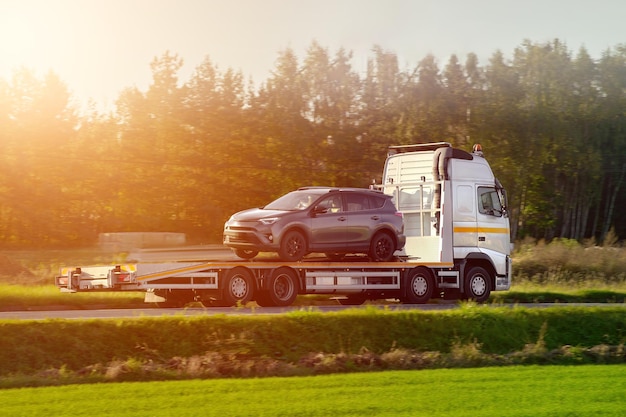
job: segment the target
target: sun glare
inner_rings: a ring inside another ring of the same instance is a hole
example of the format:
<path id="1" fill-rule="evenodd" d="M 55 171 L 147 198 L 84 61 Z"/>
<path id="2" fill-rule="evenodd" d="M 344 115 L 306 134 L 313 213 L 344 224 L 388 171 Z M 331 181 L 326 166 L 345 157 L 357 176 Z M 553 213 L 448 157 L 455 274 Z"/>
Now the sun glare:
<path id="1" fill-rule="evenodd" d="M 67 2 L 28 0 L 0 0 L 0 79 L 11 80 L 14 74 L 24 69 L 31 71 L 38 77 L 42 77 L 50 71 L 55 72 L 72 91 L 75 87 L 83 88 L 83 71 L 79 71 L 85 55 L 76 51 L 84 51 L 89 33 L 84 27 L 89 27 L 85 22 L 86 17 L 82 9 L 76 8 L 76 2 Z"/>
<path id="2" fill-rule="evenodd" d="M 0 54 L 6 62 L 22 62 L 26 65 L 31 65 L 36 62 L 33 55 L 37 53 L 38 45 L 46 35 L 45 30 L 46 25 L 39 13 L 30 11 L 19 3 L 15 2 L 7 5 L 0 6 Z"/>

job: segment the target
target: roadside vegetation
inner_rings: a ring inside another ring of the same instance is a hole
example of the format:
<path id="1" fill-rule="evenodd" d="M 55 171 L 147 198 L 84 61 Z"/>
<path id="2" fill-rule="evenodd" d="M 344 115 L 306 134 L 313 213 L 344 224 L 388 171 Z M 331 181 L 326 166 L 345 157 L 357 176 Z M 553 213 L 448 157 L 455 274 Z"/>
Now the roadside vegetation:
<path id="1" fill-rule="evenodd" d="M 0 320 L 0 388 L 99 382 L 146 381 L 173 379 L 290 376 L 302 376 L 336 373 L 543 364 L 625 364 L 626 309 L 622 306 L 582 307 L 563 307 L 548 309 L 528 309 L 521 307 L 490 307 L 467 303 L 457 309 L 441 311 L 394 311 L 376 308 L 347 310 L 339 313 L 320 313 L 311 308 L 281 315 L 250 315 L 172 316 L 153 318 L 106 320 Z"/>
<path id="2" fill-rule="evenodd" d="M 594 240 L 589 240 L 582 243 L 569 239 L 555 239 L 548 243 L 542 240 L 538 241 L 530 239 L 517 243 L 513 255 L 515 284 L 523 288 L 528 288 L 550 286 L 580 289 L 593 289 L 622 288 L 626 287 L 626 248 L 618 242 L 614 234 L 609 233 L 602 246 L 597 245 Z"/>
<path id="3" fill-rule="evenodd" d="M 143 383 L 88 384 L 65 387 L 31 388 L 0 390 L 0 402 L 5 415 L 14 417 L 83 416 L 151 416 L 155 417 L 176 416 L 321 416 L 411 416 L 459 416 L 581 416 L 596 415 L 622 417 L 626 411 L 623 394 L 626 390 L 626 365 L 595 365 L 591 366 L 536 366 L 492 367 L 477 369 L 444 369 L 417 371 L 394 371 L 314 376 L 295 378 L 251 378 L 232 380 L 210 380 L 168 381 Z"/>
<path id="4" fill-rule="evenodd" d="M 599 246 L 592 240 L 581 243 L 574 240 L 556 239 L 550 242 L 529 240 L 516 243 L 513 255 L 514 275 L 511 291 L 492 293 L 492 300 L 511 302 L 564 302 L 623 303 L 626 299 L 626 248 L 617 241 L 614 234 L 609 233 L 603 245 Z"/>

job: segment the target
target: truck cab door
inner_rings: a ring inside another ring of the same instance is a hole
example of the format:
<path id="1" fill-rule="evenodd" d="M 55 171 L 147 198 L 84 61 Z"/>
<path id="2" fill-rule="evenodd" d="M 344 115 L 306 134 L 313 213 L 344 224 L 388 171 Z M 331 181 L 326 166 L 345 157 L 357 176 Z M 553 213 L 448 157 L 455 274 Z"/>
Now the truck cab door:
<path id="1" fill-rule="evenodd" d="M 466 248 L 455 254 L 456 258 L 465 256 L 465 252 L 470 251 L 478 246 L 477 208 L 476 207 L 476 190 L 473 184 L 456 184 L 454 190 L 454 203 L 453 227 L 454 235 L 453 239 L 455 248 Z"/>
<path id="2" fill-rule="evenodd" d="M 508 253 L 510 249 L 510 237 L 509 222 L 502 204 L 501 196 L 496 188 L 492 186 L 477 186 L 477 203 L 478 207 L 477 220 L 477 233 L 478 247 L 482 249 L 492 250 L 501 253 Z"/>

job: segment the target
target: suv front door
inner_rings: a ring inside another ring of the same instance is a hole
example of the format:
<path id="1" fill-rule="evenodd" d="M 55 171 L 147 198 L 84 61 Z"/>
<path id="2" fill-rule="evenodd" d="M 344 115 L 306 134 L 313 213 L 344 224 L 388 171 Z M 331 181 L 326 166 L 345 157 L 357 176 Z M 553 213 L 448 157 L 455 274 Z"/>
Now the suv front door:
<path id="1" fill-rule="evenodd" d="M 333 247 L 345 245 L 346 239 L 346 234 L 348 223 L 348 217 L 344 210 L 341 194 L 337 193 L 326 196 L 313 207 L 311 214 L 311 240 L 309 243 L 309 249 L 312 250 L 318 249 L 323 251 Z"/>

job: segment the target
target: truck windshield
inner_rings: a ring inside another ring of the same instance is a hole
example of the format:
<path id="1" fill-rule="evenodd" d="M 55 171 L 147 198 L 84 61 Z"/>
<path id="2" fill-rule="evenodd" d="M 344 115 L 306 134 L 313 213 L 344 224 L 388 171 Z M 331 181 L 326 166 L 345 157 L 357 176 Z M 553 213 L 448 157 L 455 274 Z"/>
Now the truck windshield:
<path id="1" fill-rule="evenodd" d="M 320 196 L 321 192 L 316 192 L 312 190 L 300 190 L 291 192 L 275 200 L 264 207 L 264 209 L 271 210 L 279 210 L 286 211 L 303 210 L 307 208 Z"/>

